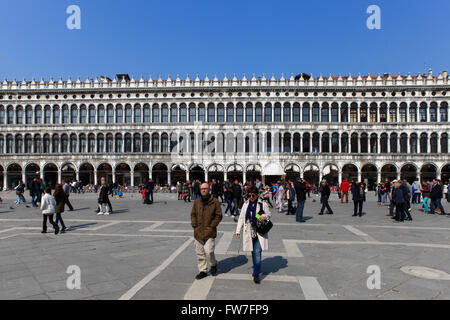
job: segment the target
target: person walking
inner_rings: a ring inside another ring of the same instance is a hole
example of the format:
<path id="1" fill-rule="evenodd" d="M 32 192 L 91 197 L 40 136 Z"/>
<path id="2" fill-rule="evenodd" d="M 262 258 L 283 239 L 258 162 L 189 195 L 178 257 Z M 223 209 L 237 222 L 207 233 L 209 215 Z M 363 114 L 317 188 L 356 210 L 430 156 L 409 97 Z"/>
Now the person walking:
<path id="1" fill-rule="evenodd" d="M 184 183 L 183 184 L 182 188 L 182 192 L 184 196 L 184 202 L 191 202 L 191 191 L 190 184 L 191 184 L 189 180 Z"/>
<path id="2" fill-rule="evenodd" d="M 184 183 L 182 184 L 179 180 L 176 185 L 176 191 L 177 189 L 178 196 L 177 200 L 182 200 L 182 197 L 181 196 L 183 192 L 183 189 Z"/>
<path id="3" fill-rule="evenodd" d="M 284 187 L 282 186 L 281 181 L 278 181 L 277 183 L 276 200 L 276 204 L 275 209 L 278 209 L 280 214 L 282 212 L 283 206 L 284 193 L 285 193 Z"/>
<path id="4" fill-rule="evenodd" d="M 38 207 L 37 203 L 40 199 L 41 198 L 41 194 L 40 185 L 37 178 L 34 178 L 31 184 L 30 189 L 31 196 L 32 200 L 32 206 L 34 207 Z"/>
<path id="5" fill-rule="evenodd" d="M 197 200 L 200 196 L 200 182 L 198 180 L 194 180 L 192 188 L 193 190 L 193 195 L 194 200 Z"/>
<path id="6" fill-rule="evenodd" d="M 66 200 L 65 202 L 69 208 L 70 211 L 72 211 L 74 210 L 72 205 L 69 200 L 70 193 L 70 189 L 71 189 L 69 184 L 67 180 L 66 179 L 63 188 L 63 190 L 66 196 Z"/>
<path id="7" fill-rule="evenodd" d="M 227 204 L 227 206 L 224 214 L 226 215 L 224 216 L 230 216 L 233 212 L 232 199 L 233 201 L 232 187 L 231 183 L 228 183 L 228 185 L 225 185 L 224 190 L 224 197 Z M 228 210 L 231 213 L 229 214 L 228 215 Z"/>
<path id="8" fill-rule="evenodd" d="M 424 211 L 425 213 L 429 213 L 430 209 L 429 205 L 430 195 L 431 190 L 430 189 L 430 185 L 429 181 L 424 181 L 421 189 L 423 201 L 423 205 Z"/>
<path id="9" fill-rule="evenodd" d="M 321 195 L 320 200 L 322 204 L 322 207 L 320 212 L 319 215 L 323 215 L 325 208 L 327 208 L 328 214 L 333 214 L 333 211 L 329 205 L 328 201 L 331 193 L 331 191 L 326 180 L 323 180 L 322 183 L 320 190 Z"/>
<path id="10" fill-rule="evenodd" d="M 403 205 L 403 209 L 405 213 L 405 216 L 409 217 L 405 220 L 409 221 L 412 221 L 412 218 L 410 213 L 411 209 L 410 206 L 411 202 L 411 198 L 412 190 L 411 185 L 406 181 L 408 180 L 399 180 L 399 181 L 401 184 L 400 189 L 403 191 L 404 195 L 404 199 L 405 201 Z"/>
<path id="11" fill-rule="evenodd" d="M 294 186 L 297 198 L 296 220 L 296 221 L 302 223 L 306 221 L 303 218 L 303 214 L 304 206 L 306 199 L 306 184 L 304 180 L 299 177 L 297 181 L 294 184 Z"/>
<path id="12" fill-rule="evenodd" d="M 256 284 L 260 283 L 259 275 L 261 271 L 261 254 L 263 250 L 268 250 L 268 233 L 261 235 L 256 231 L 256 221 L 270 220 L 271 214 L 267 202 L 263 201 L 259 199 L 259 192 L 256 187 L 252 187 L 249 191 L 249 199 L 243 204 L 242 209 L 243 214 L 240 215 L 236 229 L 236 238 L 240 239 L 241 230 L 243 229 L 243 250 L 247 252 L 252 251 L 253 269 L 253 280 Z"/>
<path id="13" fill-rule="evenodd" d="M 236 179 L 233 184 L 231 189 L 233 198 L 233 209 L 232 214 L 233 218 L 234 218 L 239 215 L 239 203 L 241 200 L 243 193 L 242 187 L 240 185 L 238 180 Z"/>
<path id="14" fill-rule="evenodd" d="M 394 200 L 395 204 L 395 216 L 393 217 L 396 222 L 403 222 L 405 219 L 405 215 L 404 206 L 405 200 L 403 191 L 401 188 L 402 183 L 399 181 L 394 181 L 394 189 L 395 187 L 393 194 L 394 196 L 392 200 Z"/>
<path id="15" fill-rule="evenodd" d="M 270 193 L 270 188 L 271 187 L 267 186 L 266 187 L 262 189 L 262 191 L 261 196 L 262 200 L 267 201 L 267 202 L 271 209 L 273 206 L 270 200 L 270 196 L 271 192 Z"/>
<path id="16" fill-rule="evenodd" d="M 421 187 L 419 180 L 420 179 L 417 179 L 413 182 L 412 187 L 412 203 L 415 204 L 419 204 L 421 199 L 421 195 L 420 191 Z"/>
<path id="17" fill-rule="evenodd" d="M 366 194 L 365 187 L 364 183 L 361 182 L 353 184 L 351 189 L 352 195 L 352 199 L 354 203 L 354 212 L 353 216 L 357 216 L 362 217 L 362 214 L 363 204 L 366 200 Z"/>
<path id="18" fill-rule="evenodd" d="M 341 202 L 342 204 L 345 196 L 346 199 L 346 203 L 348 203 L 348 193 L 350 186 L 350 185 L 346 178 L 345 177 L 341 183 L 339 190 L 341 193 Z"/>
<path id="19" fill-rule="evenodd" d="M 26 203 L 26 201 L 23 194 L 24 194 L 25 188 L 25 184 L 21 181 L 23 180 L 19 180 L 18 184 L 14 189 L 16 190 L 16 194 L 18 197 L 16 201 L 15 200 L 15 204 L 20 205 L 21 202 Z"/>
<path id="20" fill-rule="evenodd" d="M 214 276 L 217 272 L 217 261 L 214 253 L 215 243 L 215 239 L 217 235 L 217 227 L 222 219 L 222 211 L 221 206 L 217 198 L 213 197 L 210 193 L 210 189 L 209 184 L 205 183 L 200 186 L 201 197 L 195 200 L 191 212 L 191 224 L 194 230 L 194 234 L 196 251 L 198 268 L 199 272 L 195 278 L 199 280 L 207 276 L 207 263 L 210 263 L 210 273 Z"/>
<path id="21" fill-rule="evenodd" d="M 108 192 L 108 188 L 104 177 L 102 177 L 101 180 L 101 187 L 99 190 L 98 194 L 99 194 L 98 198 L 99 210 L 98 215 L 109 215 L 111 210 L 109 204 Z"/>
<path id="22" fill-rule="evenodd" d="M 435 209 L 439 207 L 441 211 L 440 215 L 446 215 L 444 208 L 441 202 L 443 194 L 443 189 L 442 187 L 439 179 L 433 179 L 433 186 L 430 193 L 431 205 L 431 214 L 435 214 Z"/>
<path id="23" fill-rule="evenodd" d="M 47 187 L 44 191 L 45 193 L 43 197 L 42 195 L 40 209 L 42 210 L 43 218 L 43 225 L 41 233 L 46 233 L 47 231 L 47 220 L 49 220 L 50 224 L 53 226 L 55 235 L 59 234 L 59 229 L 58 225 L 54 222 L 53 217 L 55 213 L 55 209 L 56 203 L 55 198 L 51 195 L 51 191 L 50 187 Z"/>
<path id="24" fill-rule="evenodd" d="M 289 181 L 286 186 L 286 199 L 288 202 L 288 210 L 286 214 L 287 215 L 294 215 L 293 202 L 294 200 L 295 202 L 295 190 L 291 183 Z"/>
<path id="25" fill-rule="evenodd" d="M 68 200 L 67 196 L 61 184 L 57 184 L 55 187 L 54 196 L 56 204 L 55 207 L 56 220 L 55 221 L 56 224 L 60 223 L 61 227 L 60 232 L 63 233 L 67 230 L 61 215 Z"/>

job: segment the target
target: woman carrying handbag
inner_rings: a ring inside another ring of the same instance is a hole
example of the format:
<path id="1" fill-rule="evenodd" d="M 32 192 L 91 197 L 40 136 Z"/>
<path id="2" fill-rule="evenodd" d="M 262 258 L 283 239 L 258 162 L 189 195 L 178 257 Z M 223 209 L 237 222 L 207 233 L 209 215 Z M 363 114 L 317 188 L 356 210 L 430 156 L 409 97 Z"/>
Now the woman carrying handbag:
<path id="1" fill-rule="evenodd" d="M 249 199 L 243 204 L 236 229 L 236 238 L 240 239 L 241 230 L 243 227 L 243 251 L 252 251 L 253 269 L 253 279 L 256 284 L 260 284 L 259 276 L 261 269 L 261 256 L 262 250 L 268 250 L 268 232 L 262 235 L 257 232 L 258 221 L 270 220 L 271 215 L 267 202 L 259 199 L 259 190 L 255 187 L 249 188 Z"/>

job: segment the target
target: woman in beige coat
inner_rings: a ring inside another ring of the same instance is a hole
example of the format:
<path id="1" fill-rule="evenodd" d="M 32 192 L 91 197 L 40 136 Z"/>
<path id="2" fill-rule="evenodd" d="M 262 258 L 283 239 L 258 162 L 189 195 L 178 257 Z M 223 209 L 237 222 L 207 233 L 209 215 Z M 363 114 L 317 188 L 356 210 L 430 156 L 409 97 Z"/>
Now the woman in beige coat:
<path id="1" fill-rule="evenodd" d="M 240 239 L 241 230 L 243 227 L 243 251 L 252 251 L 253 267 L 253 279 L 256 284 L 260 283 L 259 274 L 261 271 L 261 254 L 262 250 L 268 250 L 268 233 L 262 236 L 256 232 L 256 220 L 258 220 L 270 219 L 271 215 L 269 207 L 266 201 L 259 200 L 259 191 L 255 186 L 249 189 L 249 199 L 242 206 L 236 230 L 236 237 Z M 260 215 L 259 219 L 256 216 Z"/>

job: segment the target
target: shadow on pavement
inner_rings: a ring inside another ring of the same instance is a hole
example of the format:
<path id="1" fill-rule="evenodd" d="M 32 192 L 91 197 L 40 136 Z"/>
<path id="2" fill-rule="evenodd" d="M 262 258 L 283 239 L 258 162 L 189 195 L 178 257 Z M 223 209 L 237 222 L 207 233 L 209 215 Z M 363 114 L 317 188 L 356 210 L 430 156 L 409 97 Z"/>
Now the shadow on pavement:
<path id="1" fill-rule="evenodd" d="M 230 257 L 220 261 L 218 261 L 218 267 L 217 274 L 227 273 L 231 271 L 233 269 L 246 264 L 247 262 L 248 264 L 248 258 L 244 255 L 240 255 L 236 257 Z"/>
<path id="2" fill-rule="evenodd" d="M 262 261 L 262 272 L 265 277 L 271 273 L 276 273 L 281 269 L 287 268 L 287 259 L 284 258 L 280 256 L 276 256 L 274 257 L 267 258 L 263 260 Z"/>

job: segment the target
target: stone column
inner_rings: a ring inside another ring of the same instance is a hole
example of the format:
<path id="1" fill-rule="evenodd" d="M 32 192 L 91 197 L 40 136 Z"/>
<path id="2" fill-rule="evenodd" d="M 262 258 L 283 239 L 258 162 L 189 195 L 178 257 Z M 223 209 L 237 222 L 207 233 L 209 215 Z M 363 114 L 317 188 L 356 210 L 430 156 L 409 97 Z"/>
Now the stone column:
<path id="1" fill-rule="evenodd" d="M 338 170 L 338 184 L 339 186 L 342 180 L 342 171 L 340 170 Z"/>
<path id="2" fill-rule="evenodd" d="M 94 168 L 94 185 L 97 185 L 98 183 L 98 177 L 97 170 L 98 169 Z M 106 176 L 105 179 L 107 178 Z"/>
<path id="3" fill-rule="evenodd" d="M 3 191 L 8 188 L 7 183 L 7 173 L 8 172 L 4 171 L 3 180 Z"/>
<path id="4" fill-rule="evenodd" d="M 244 185 L 247 180 L 246 179 L 246 171 L 247 170 L 243 169 L 243 181 Z"/>
<path id="5" fill-rule="evenodd" d="M 131 170 L 130 175 L 131 175 L 131 179 L 130 184 L 132 186 L 134 186 L 134 177 L 135 173 L 134 170 Z"/>
<path id="6" fill-rule="evenodd" d="M 377 183 L 380 183 L 382 181 L 381 174 L 381 167 L 380 169 L 377 173 Z"/>
<path id="7" fill-rule="evenodd" d="M 168 183 L 170 186 L 171 182 L 171 172 L 168 168 L 167 174 L 168 178 Z"/>
<path id="8" fill-rule="evenodd" d="M 360 169 L 358 169 L 358 182 L 362 182 L 362 170 Z"/>

